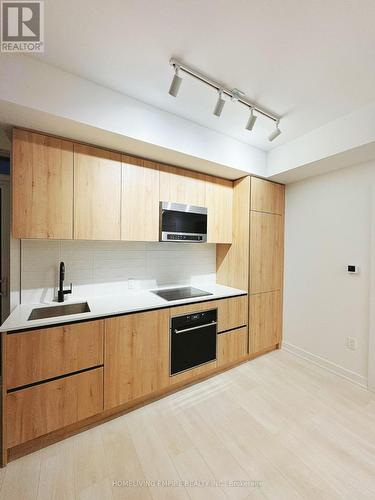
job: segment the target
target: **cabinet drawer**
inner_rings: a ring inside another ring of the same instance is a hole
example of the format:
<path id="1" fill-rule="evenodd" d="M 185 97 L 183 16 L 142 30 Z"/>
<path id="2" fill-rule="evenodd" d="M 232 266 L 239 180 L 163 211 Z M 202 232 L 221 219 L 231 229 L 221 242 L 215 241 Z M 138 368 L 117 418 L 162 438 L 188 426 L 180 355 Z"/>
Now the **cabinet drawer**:
<path id="1" fill-rule="evenodd" d="M 6 335 L 6 383 L 7 389 L 18 387 L 102 364 L 103 360 L 103 321 L 93 321 L 84 323 L 72 324 L 11 334 Z"/>
<path id="2" fill-rule="evenodd" d="M 232 297 L 225 299 L 221 299 L 204 302 L 201 302 L 184 306 L 175 307 L 170 309 L 171 313 L 171 317 L 186 314 L 218 308 L 218 332 L 224 331 L 244 326 L 246 326 L 248 322 L 247 318 L 248 316 L 248 300 L 247 295 L 236 297 Z"/>
<path id="3" fill-rule="evenodd" d="M 7 442 L 5 447 L 10 448 L 19 444 L 64 427 L 99 413 L 103 410 L 103 367 L 37 385 L 7 394 L 6 415 Z"/>
<path id="4" fill-rule="evenodd" d="M 218 331 L 220 332 L 244 326 L 246 326 L 248 322 L 247 315 L 248 317 L 248 299 L 246 295 L 242 296 L 234 297 L 218 301 L 218 314 L 219 320 Z"/>
<path id="5" fill-rule="evenodd" d="M 218 367 L 224 366 L 241 360 L 246 358 L 248 350 L 248 330 L 246 326 L 235 330 L 218 335 L 218 344 L 217 349 Z"/>

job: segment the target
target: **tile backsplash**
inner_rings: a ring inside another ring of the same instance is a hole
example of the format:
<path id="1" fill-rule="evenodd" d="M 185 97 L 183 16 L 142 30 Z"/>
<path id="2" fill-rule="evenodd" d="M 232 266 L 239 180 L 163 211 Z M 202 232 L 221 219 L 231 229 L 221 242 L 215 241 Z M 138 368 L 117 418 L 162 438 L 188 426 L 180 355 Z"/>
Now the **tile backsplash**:
<path id="1" fill-rule="evenodd" d="M 65 286 L 73 285 L 73 295 L 68 297 L 88 297 L 120 293 L 131 288 L 149 288 L 173 284 L 189 284 L 216 283 L 216 246 L 212 244 L 182 244 L 170 243 L 81 241 L 21 240 L 21 303 L 32 303 L 47 302 L 54 299 L 58 284 L 58 270 L 60 261 L 64 261 L 66 269 Z"/>

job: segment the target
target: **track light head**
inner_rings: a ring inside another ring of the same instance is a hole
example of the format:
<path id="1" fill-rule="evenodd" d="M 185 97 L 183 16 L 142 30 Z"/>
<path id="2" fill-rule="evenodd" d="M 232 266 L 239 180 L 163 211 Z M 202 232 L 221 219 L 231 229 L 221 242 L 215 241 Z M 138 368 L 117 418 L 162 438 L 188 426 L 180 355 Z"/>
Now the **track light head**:
<path id="1" fill-rule="evenodd" d="M 275 130 L 271 133 L 269 137 L 269 141 L 271 142 L 277 138 L 281 133 L 281 130 L 279 128 L 279 121 L 277 121 Z"/>
<path id="2" fill-rule="evenodd" d="M 246 127 L 245 127 L 247 131 L 252 131 L 253 128 L 257 119 L 257 117 L 258 116 L 254 115 L 254 109 L 252 108 L 251 107 L 250 116 L 247 123 Z"/>
<path id="3" fill-rule="evenodd" d="M 225 101 L 222 97 L 223 93 L 221 88 L 219 91 L 218 99 L 214 109 L 213 114 L 218 117 L 220 117 L 224 106 L 225 105 Z"/>
<path id="4" fill-rule="evenodd" d="M 175 65 L 175 73 L 169 90 L 169 94 L 174 97 L 176 97 L 179 91 L 180 85 L 181 87 L 182 78 L 178 76 L 179 66 Z"/>

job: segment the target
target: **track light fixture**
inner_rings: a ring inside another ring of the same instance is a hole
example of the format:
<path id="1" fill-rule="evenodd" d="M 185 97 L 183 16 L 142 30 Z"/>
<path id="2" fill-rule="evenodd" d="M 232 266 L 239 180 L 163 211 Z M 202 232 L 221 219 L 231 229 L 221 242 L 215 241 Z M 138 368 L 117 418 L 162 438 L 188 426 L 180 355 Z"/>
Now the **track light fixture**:
<path id="1" fill-rule="evenodd" d="M 169 90 L 169 94 L 174 97 L 176 97 L 178 93 L 182 80 L 182 79 L 178 74 L 180 67 L 177 65 L 175 65 L 175 73 Z"/>
<path id="2" fill-rule="evenodd" d="M 269 141 L 275 140 L 281 133 L 279 126 L 280 117 L 269 112 L 255 105 L 246 98 L 245 94 L 236 88 L 232 89 L 225 88 L 224 86 L 199 72 L 187 66 L 181 62 L 172 58 L 170 61 L 170 65 L 174 66 L 175 73 L 169 90 L 169 94 L 175 97 L 177 96 L 182 80 L 178 73 L 181 71 L 189 75 L 214 89 L 219 93 L 217 102 L 213 111 L 214 115 L 220 117 L 225 103 L 224 96 L 226 96 L 233 102 L 237 102 L 247 107 L 250 111 L 250 116 L 247 123 L 246 128 L 249 132 L 252 130 L 259 115 L 260 115 L 273 121 L 276 125 L 276 129 L 269 137 Z"/>
<path id="3" fill-rule="evenodd" d="M 254 108 L 251 108 L 250 115 L 247 124 L 245 128 L 249 131 L 253 131 L 252 130 L 257 119 L 257 117 L 258 116 L 254 115 Z"/>
<path id="4" fill-rule="evenodd" d="M 220 117 L 224 106 L 225 104 L 225 100 L 222 98 L 223 94 L 222 89 L 220 89 L 219 92 L 218 99 L 214 109 L 213 114 L 218 117 Z"/>
<path id="5" fill-rule="evenodd" d="M 269 137 L 269 141 L 271 142 L 275 139 L 281 134 L 281 130 L 279 128 L 279 122 L 277 119 L 276 123 L 276 127 L 275 130 L 271 133 Z"/>

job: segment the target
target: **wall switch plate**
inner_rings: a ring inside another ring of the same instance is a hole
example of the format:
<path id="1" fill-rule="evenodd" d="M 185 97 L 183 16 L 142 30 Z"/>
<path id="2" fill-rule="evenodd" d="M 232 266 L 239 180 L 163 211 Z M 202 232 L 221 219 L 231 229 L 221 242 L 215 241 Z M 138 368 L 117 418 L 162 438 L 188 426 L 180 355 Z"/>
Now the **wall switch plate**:
<path id="1" fill-rule="evenodd" d="M 359 274 L 360 269 L 359 266 L 353 265 L 347 265 L 347 272 L 350 274 Z"/>
<path id="2" fill-rule="evenodd" d="M 128 281 L 128 288 L 130 289 L 134 289 L 136 285 L 136 280 L 131 278 L 129 278 Z"/>
<path id="3" fill-rule="evenodd" d="M 347 349 L 352 350 L 357 350 L 358 346 L 357 338 L 353 337 L 347 337 L 346 340 L 346 345 Z"/>

